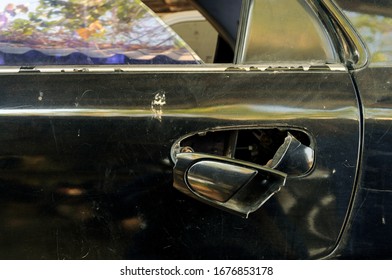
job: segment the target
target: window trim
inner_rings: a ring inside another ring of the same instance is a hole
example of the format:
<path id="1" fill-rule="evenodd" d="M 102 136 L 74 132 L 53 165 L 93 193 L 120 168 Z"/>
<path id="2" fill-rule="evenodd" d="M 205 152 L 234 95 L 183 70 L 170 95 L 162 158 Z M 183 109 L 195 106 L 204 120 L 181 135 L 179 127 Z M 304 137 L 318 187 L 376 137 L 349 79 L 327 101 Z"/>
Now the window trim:
<path id="1" fill-rule="evenodd" d="M 368 66 L 370 59 L 370 54 L 368 49 L 361 37 L 346 16 L 336 4 L 331 0 L 321 0 L 321 3 L 330 15 L 334 24 L 343 53 L 343 57 L 345 65 L 350 69 L 357 70 Z"/>

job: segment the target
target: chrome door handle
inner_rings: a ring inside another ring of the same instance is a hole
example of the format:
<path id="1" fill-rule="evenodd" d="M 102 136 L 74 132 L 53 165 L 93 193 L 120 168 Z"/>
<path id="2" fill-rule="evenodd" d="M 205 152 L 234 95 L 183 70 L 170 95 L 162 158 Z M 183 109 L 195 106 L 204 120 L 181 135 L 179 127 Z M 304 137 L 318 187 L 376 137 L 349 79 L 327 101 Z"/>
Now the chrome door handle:
<path id="1" fill-rule="evenodd" d="M 223 157 L 197 153 L 181 153 L 176 155 L 177 161 L 174 170 L 174 187 L 180 191 L 188 195 L 213 206 L 221 208 L 241 215 L 247 217 L 250 213 L 255 211 L 259 208 L 274 194 L 285 184 L 286 174 L 282 172 L 266 167 L 246 162 Z"/>
<path id="2" fill-rule="evenodd" d="M 289 133 L 283 143 L 278 149 L 272 159 L 264 166 L 232 158 L 201 153 L 195 153 L 192 149 L 188 149 L 189 152 L 175 154 L 176 163 L 174 167 L 174 187 L 180 191 L 196 199 L 216 207 L 236 213 L 246 217 L 251 213 L 260 208 L 270 197 L 276 193 L 285 185 L 287 176 L 302 176 L 308 173 L 314 165 L 314 150 L 298 141 L 294 136 Z"/>

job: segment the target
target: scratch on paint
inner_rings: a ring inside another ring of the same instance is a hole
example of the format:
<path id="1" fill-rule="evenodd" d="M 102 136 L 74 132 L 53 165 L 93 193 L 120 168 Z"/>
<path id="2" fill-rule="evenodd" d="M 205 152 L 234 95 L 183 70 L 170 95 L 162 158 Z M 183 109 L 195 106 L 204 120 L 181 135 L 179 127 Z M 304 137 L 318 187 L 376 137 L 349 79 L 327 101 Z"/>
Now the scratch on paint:
<path id="1" fill-rule="evenodd" d="M 386 135 L 390 132 L 392 124 L 390 124 L 388 128 L 384 133 L 378 140 L 376 143 L 379 144 Z"/>
<path id="2" fill-rule="evenodd" d="M 154 98 L 151 103 L 151 110 L 153 114 L 153 118 L 158 120 L 161 121 L 162 121 L 163 110 L 163 106 L 166 105 L 166 96 L 164 91 L 159 91 L 155 94 Z"/>
<path id="3" fill-rule="evenodd" d="M 355 221 L 360 212 L 366 201 L 368 196 L 368 192 L 366 192 L 364 197 L 361 203 L 357 209 L 355 211 L 352 216 L 353 216 L 352 221 Z"/>
<path id="4" fill-rule="evenodd" d="M 77 107 L 81 104 L 80 103 L 86 94 L 91 93 L 89 92 L 93 92 L 93 90 L 88 89 L 86 90 L 82 93 L 80 97 L 76 97 L 75 101 L 74 105 L 75 103 L 75 107 Z"/>
<path id="5" fill-rule="evenodd" d="M 90 248 L 84 256 L 82 256 L 82 259 L 85 259 L 89 254 L 90 252 Z"/>
<path id="6" fill-rule="evenodd" d="M 52 127 L 52 132 L 56 148 L 57 153 L 59 153 L 59 151 L 57 139 L 55 130 L 54 125 L 52 121 L 50 121 L 51 129 Z"/>

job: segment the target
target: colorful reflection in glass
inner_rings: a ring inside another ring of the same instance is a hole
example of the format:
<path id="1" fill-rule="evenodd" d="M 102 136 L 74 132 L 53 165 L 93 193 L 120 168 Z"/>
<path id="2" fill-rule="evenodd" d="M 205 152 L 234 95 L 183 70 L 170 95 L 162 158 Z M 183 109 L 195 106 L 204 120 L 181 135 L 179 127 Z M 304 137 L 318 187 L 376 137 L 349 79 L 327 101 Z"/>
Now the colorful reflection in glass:
<path id="1" fill-rule="evenodd" d="M 184 41 L 180 38 L 156 16 L 139 0 L 32 0 L 28 2 L 20 0 L 9 0 L 13 3 L 0 3 L 0 65 L 54 65 L 115 64 L 191 64 L 200 63 L 200 59 L 191 51 Z"/>

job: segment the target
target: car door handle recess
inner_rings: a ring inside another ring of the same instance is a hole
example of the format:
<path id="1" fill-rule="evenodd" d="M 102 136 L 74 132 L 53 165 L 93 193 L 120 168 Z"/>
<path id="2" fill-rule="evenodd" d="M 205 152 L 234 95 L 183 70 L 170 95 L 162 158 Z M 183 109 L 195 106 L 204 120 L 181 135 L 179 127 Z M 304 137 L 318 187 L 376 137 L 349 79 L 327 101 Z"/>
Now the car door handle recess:
<path id="1" fill-rule="evenodd" d="M 198 200 L 219 208 L 247 217 L 251 213 L 260 208 L 267 200 L 281 189 L 285 184 L 288 174 L 303 174 L 309 171 L 313 164 L 314 153 L 312 149 L 302 144 L 289 133 L 284 142 L 279 148 L 271 161 L 265 166 L 226 157 L 194 152 L 180 153 L 176 154 L 176 163 L 174 167 L 174 187 L 180 191 Z"/>

